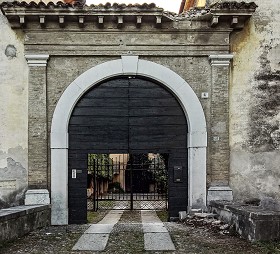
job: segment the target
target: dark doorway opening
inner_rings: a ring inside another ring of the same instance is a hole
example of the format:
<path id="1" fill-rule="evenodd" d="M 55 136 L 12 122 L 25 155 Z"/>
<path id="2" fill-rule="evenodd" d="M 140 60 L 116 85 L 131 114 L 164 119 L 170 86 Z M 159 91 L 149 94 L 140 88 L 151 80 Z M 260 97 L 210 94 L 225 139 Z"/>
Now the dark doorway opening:
<path id="1" fill-rule="evenodd" d="M 87 203 L 88 155 L 93 154 L 127 154 L 133 161 L 132 165 L 141 164 L 141 157 L 151 153 L 168 156 L 167 179 L 168 192 L 167 204 L 169 216 L 174 217 L 178 216 L 178 212 L 186 210 L 188 201 L 187 184 L 187 164 L 187 125 L 185 115 L 175 96 L 168 90 L 156 82 L 140 77 L 121 77 L 105 81 L 87 92 L 78 102 L 73 110 L 69 123 L 69 137 L 68 164 L 69 168 L 68 179 L 68 189 L 69 223 L 86 223 Z M 131 176 L 128 169 L 124 175 L 126 184 L 122 188 L 128 191 L 132 188 L 133 195 L 145 193 L 151 188 L 150 172 L 145 172 L 145 167 L 134 170 Z M 132 177 L 137 180 L 131 185 L 128 180 Z M 146 181 L 138 180 L 146 177 Z M 132 203 L 134 210 L 136 203 Z"/>

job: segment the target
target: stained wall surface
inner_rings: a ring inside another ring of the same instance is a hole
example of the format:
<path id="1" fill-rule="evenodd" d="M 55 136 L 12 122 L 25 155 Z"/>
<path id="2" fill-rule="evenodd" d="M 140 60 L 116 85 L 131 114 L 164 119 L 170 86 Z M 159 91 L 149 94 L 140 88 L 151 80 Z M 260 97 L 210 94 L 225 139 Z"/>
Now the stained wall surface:
<path id="1" fill-rule="evenodd" d="M 27 99 L 28 68 L 24 56 L 23 33 L 19 31 L 16 32 L 12 30 L 5 16 L 0 13 L 0 31 L 1 35 L 0 44 L 0 208 L 12 205 L 16 205 L 23 202 L 23 194 L 27 187 L 27 172 L 28 168 L 27 157 L 27 126 L 28 122 Z"/>
<path id="2" fill-rule="evenodd" d="M 260 198 L 265 203 L 274 203 L 273 199 L 280 199 L 280 155 L 279 151 L 280 147 L 280 34 L 280 1 L 258 0 L 254 0 L 258 7 L 252 18 L 247 23 L 244 30 L 232 34 L 231 39 L 231 50 L 234 55 L 232 70 L 230 90 L 230 185 L 233 190 L 235 200 L 244 200 L 254 198 Z M 208 0 L 207 3 L 210 4 L 222 1 Z M 243 2 L 252 2 L 247 0 Z"/>
<path id="3" fill-rule="evenodd" d="M 279 153 L 280 143 L 280 43 L 280 1 L 255 0 L 258 7 L 256 12 L 242 31 L 234 31 L 230 36 L 231 50 L 234 56 L 231 72 L 231 76 L 229 92 L 229 123 L 222 122 L 214 126 L 211 122 L 211 99 L 200 100 L 205 112 L 209 134 L 222 130 L 225 134 L 229 128 L 230 154 L 230 171 L 229 179 L 235 200 L 242 200 L 256 197 L 264 200 L 279 199 L 280 181 L 280 157 Z M 163 33 L 157 32 L 149 35 L 149 28 L 142 27 L 142 33 L 102 33 L 99 37 L 93 36 L 89 38 L 96 47 L 95 53 L 83 44 L 82 50 L 76 49 L 68 53 L 49 47 L 49 52 L 45 52 L 43 46 L 37 50 L 41 53 L 52 53 L 48 63 L 47 79 L 48 85 L 47 92 L 47 117 L 49 130 L 55 105 L 65 89 L 75 78 L 88 69 L 101 63 L 119 58 L 123 54 L 128 54 L 133 45 L 138 45 L 134 52 L 144 59 L 164 65 L 177 73 L 189 83 L 200 98 L 201 92 L 208 92 L 211 98 L 211 68 L 207 54 L 194 53 L 196 49 L 180 46 L 186 42 L 190 44 L 198 41 L 208 43 L 215 42 L 225 46 L 215 53 L 226 53 L 228 39 L 225 32 L 214 38 L 209 32 L 202 36 L 179 33 Z M 46 44 L 54 38 L 45 38 L 43 33 L 30 33 L 28 38 L 24 36 L 20 29 L 12 30 L 6 18 L 0 14 L 0 30 L 1 34 L 0 47 L 0 124 L 0 186 L 1 200 L 15 205 L 22 196 L 27 186 L 28 106 L 28 69 L 24 55 L 24 40 L 28 44 L 26 48 L 30 52 L 37 46 L 32 44 L 33 40 L 45 40 Z M 211 162 L 214 155 L 212 145 L 213 138 L 210 134 L 208 142 L 207 178 L 208 186 L 219 183 L 221 176 L 213 173 L 213 166 Z M 182 29 L 199 28 L 199 23 L 187 21 L 180 23 Z M 144 50 L 139 46 L 144 37 L 149 50 Z M 76 40 L 70 33 L 64 35 L 68 41 Z M 85 43 L 88 37 L 80 38 Z M 111 44 L 104 50 L 105 43 Z M 50 179 L 50 167 L 48 166 L 48 175 Z M 178 50 L 174 56 L 174 48 Z M 208 0 L 209 4 L 215 2 Z M 88 52 L 87 56 L 82 52 Z"/>
<path id="4" fill-rule="evenodd" d="M 230 89 L 230 148 L 231 152 L 230 171 L 230 184 L 233 189 L 235 199 L 240 200 L 251 198 L 259 198 L 266 203 L 273 203 L 272 199 L 276 199 L 280 200 L 280 139 L 280 1 L 256 0 L 255 2 L 258 6 L 256 12 L 248 23 L 243 31 L 233 34 L 231 38 L 232 47 L 231 50 L 235 56 L 233 62 L 232 73 L 232 77 Z"/>

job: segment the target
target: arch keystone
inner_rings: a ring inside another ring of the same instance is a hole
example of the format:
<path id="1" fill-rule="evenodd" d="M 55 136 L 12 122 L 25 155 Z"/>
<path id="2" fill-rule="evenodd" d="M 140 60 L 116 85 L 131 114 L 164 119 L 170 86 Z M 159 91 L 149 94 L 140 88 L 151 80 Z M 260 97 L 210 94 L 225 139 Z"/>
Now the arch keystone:
<path id="1" fill-rule="evenodd" d="M 135 75 L 137 74 L 138 66 L 138 56 L 122 56 L 121 61 L 122 59 L 122 69 L 124 74 L 129 75 Z"/>

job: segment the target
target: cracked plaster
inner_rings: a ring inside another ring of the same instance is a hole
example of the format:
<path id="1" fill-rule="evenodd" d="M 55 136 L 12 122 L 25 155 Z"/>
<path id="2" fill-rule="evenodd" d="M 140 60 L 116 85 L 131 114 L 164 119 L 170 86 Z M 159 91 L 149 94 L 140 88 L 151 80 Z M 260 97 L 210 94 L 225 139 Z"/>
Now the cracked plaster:
<path id="1" fill-rule="evenodd" d="M 0 180 L 2 184 L 0 188 L 0 206 L 15 205 L 19 204 L 22 200 L 24 192 L 27 187 L 27 100 L 27 78 L 28 72 L 26 62 L 24 58 L 23 39 L 22 32 L 14 32 L 10 27 L 5 17 L 0 13 L 0 27 L 1 32 L 0 55 L 0 115 Z M 15 183 L 15 188 L 6 186 L 7 181 L 11 181 L 13 187 Z"/>
<path id="2" fill-rule="evenodd" d="M 280 117 L 277 93 L 279 88 L 280 51 L 280 1 L 271 1 L 255 0 L 255 3 L 259 6 L 251 19 L 246 25 L 244 31 L 236 32 L 231 36 L 232 50 L 234 54 L 230 92 L 230 134 L 231 162 L 230 182 L 235 199 L 245 199 L 254 197 L 280 199 L 279 166 L 279 147 Z M 27 72 L 27 68 L 23 53 L 22 34 L 11 30 L 5 17 L 0 13 L 0 25 L 2 31 L 0 47 L 0 82 L 1 86 L 0 101 L 0 119 L 1 123 L 0 136 L 0 168 L 5 168 L 7 164 L 7 158 L 11 157 L 27 168 Z M 5 50 L 8 45 L 14 45 L 17 51 L 16 56 L 9 60 L 5 54 Z M 22 158 L 17 158 L 18 152 L 14 150 L 17 146 L 23 148 Z M 208 0 L 207 5 L 218 1 Z M 276 103 L 271 103 L 270 97 Z M 222 128 L 222 125 L 213 128 Z"/>
<path id="3" fill-rule="evenodd" d="M 231 168 L 230 183 L 233 190 L 234 198 L 241 201 L 245 199 L 258 197 L 263 200 L 271 197 L 279 203 L 280 197 L 280 178 L 279 169 L 280 157 L 279 152 L 280 140 L 279 136 L 280 130 L 279 117 L 280 103 L 280 99 L 279 95 L 280 91 L 280 57 L 278 53 L 280 49 L 280 1 L 266 1 L 256 0 L 255 3 L 259 6 L 251 19 L 242 31 L 235 33 L 231 36 L 232 49 L 234 57 L 230 90 L 230 136 L 231 158 Z"/>

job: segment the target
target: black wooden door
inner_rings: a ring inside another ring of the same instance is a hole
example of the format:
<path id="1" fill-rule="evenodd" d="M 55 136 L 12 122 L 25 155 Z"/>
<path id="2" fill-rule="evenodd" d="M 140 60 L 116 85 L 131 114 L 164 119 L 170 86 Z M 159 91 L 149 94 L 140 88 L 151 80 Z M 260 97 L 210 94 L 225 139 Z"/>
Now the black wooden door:
<path id="1" fill-rule="evenodd" d="M 125 77 L 121 77 L 115 79 L 106 81 L 86 93 L 80 100 L 74 108 L 69 124 L 69 184 L 68 188 L 69 192 L 69 223 L 85 223 L 87 206 L 86 204 L 87 166 L 87 156 L 89 153 L 94 154 L 119 154 L 123 153 L 134 154 L 154 153 L 169 154 L 169 178 L 168 182 L 169 204 L 169 214 L 172 218 L 178 216 L 178 211 L 182 210 L 186 210 L 187 202 L 187 127 L 185 115 L 181 107 L 173 94 L 160 85 L 152 81 L 137 77 L 133 78 Z M 174 175 L 175 169 L 177 173 Z"/>

